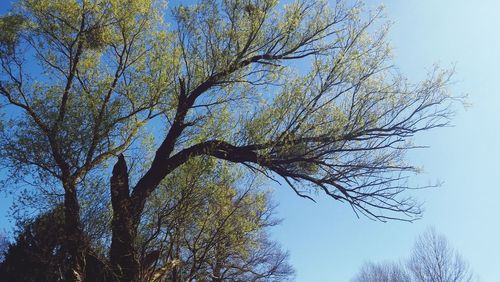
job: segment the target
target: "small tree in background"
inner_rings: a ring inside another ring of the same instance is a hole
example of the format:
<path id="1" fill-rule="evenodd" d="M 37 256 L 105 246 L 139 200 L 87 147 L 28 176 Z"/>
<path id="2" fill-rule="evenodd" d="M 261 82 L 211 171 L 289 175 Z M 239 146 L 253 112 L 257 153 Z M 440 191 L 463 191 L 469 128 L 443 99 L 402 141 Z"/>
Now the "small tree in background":
<path id="1" fill-rule="evenodd" d="M 21 282 L 36 281 L 66 281 L 64 277 L 65 273 L 69 270 L 68 262 L 70 255 L 64 247 L 64 236 L 58 236 L 64 229 L 63 206 L 57 206 L 51 210 L 41 214 L 33 220 L 27 221 L 21 226 L 14 242 L 8 246 L 4 261 L 0 265 L 0 282 L 6 282 L 17 281 Z M 86 264 L 86 277 L 91 281 L 114 281 L 113 276 L 106 264 L 105 258 L 102 257 L 102 250 L 89 248 L 85 256 Z M 99 245 L 100 242 L 95 243 L 93 241 L 90 245 Z M 86 236 L 87 241 L 92 237 Z"/>
<path id="2" fill-rule="evenodd" d="M 474 281 L 474 275 L 469 265 L 457 251 L 449 245 L 448 241 L 444 236 L 439 234 L 433 229 L 429 229 L 418 238 L 416 242 L 409 260 L 407 264 L 408 269 L 416 281 L 422 282 L 426 281 L 437 282 L 447 281 L 466 282 Z"/>
<path id="3" fill-rule="evenodd" d="M 474 275 L 469 265 L 456 250 L 451 247 L 445 237 L 439 234 L 432 227 L 418 237 L 413 248 L 412 253 L 405 264 L 385 263 L 379 264 L 369 263 L 365 263 L 357 276 L 351 281 L 356 282 L 451 282 L 466 282 L 479 281 Z"/>
<path id="4" fill-rule="evenodd" d="M 7 235 L 2 232 L 0 232 L 0 262 L 2 262 L 4 260 L 5 256 L 5 254 L 9 246 L 9 241 Z"/>
<path id="5" fill-rule="evenodd" d="M 411 276 L 404 267 L 399 264 L 393 263 L 380 263 L 366 262 L 362 267 L 360 271 L 356 277 L 350 281 L 355 282 L 412 282 Z"/>
<path id="6" fill-rule="evenodd" d="M 0 281 L 38 281 L 61 281 L 65 268 L 65 264 L 68 257 L 62 248 L 63 243 L 60 236 L 56 236 L 64 231 L 63 224 L 62 206 L 47 213 L 41 215 L 36 219 L 23 227 L 13 244 L 9 246 L 5 256 L 5 260 L 0 265 Z"/>

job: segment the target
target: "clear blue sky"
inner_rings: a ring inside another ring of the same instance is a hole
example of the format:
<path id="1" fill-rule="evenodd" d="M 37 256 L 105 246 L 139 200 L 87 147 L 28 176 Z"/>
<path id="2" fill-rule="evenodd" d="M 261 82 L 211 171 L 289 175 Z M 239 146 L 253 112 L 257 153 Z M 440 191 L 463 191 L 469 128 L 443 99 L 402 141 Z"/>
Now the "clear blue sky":
<path id="1" fill-rule="evenodd" d="M 382 261 L 399 259 L 408 255 L 416 236 L 430 226 L 435 226 L 437 230 L 447 236 L 451 243 L 458 249 L 484 281 L 500 281 L 500 185 L 497 180 L 497 175 L 500 171 L 500 96 L 496 87 L 500 80 L 500 0 L 469 1 L 465 0 L 367 0 L 370 6 L 385 3 L 388 19 L 394 22 L 390 36 L 395 56 L 395 64 L 414 81 L 424 77 L 425 71 L 437 62 L 445 66 L 455 63 L 457 72 L 452 90 L 458 94 L 467 93 L 472 106 L 466 110 L 459 110 L 453 127 L 430 132 L 416 138 L 418 144 L 431 145 L 430 149 L 415 151 L 409 157 L 413 163 L 424 166 L 425 173 L 413 179 L 415 184 L 426 184 L 430 181 L 441 180 L 445 183 L 438 189 L 424 191 L 417 194 L 418 198 L 425 202 L 425 213 L 423 219 L 414 223 L 391 222 L 387 223 L 374 222 L 364 218 L 357 219 L 350 208 L 319 195 L 317 204 L 299 198 L 285 187 L 276 187 L 275 200 L 280 203 L 279 215 L 286 220 L 273 231 L 273 235 L 291 254 L 291 262 L 296 269 L 298 282 L 315 282 L 350 281 L 365 260 Z M 8 200 L 0 199 L 0 229 L 10 226 L 4 216 L 9 205 Z M 0 13 L 4 12 L 10 0 L 0 0 Z"/>
<path id="2" fill-rule="evenodd" d="M 300 199 L 283 187 L 276 192 L 276 200 L 280 202 L 279 213 L 286 220 L 275 231 L 275 237 L 291 252 L 291 261 L 297 270 L 297 282 L 316 282 L 349 281 L 366 260 L 381 261 L 394 260 L 407 256 L 411 249 L 415 238 L 429 226 L 436 226 L 462 254 L 485 282 L 500 281 L 500 185 L 498 179 L 500 171 L 500 94 L 498 88 L 500 80 L 500 0 L 469 1 L 465 0 L 369 0 L 369 6 L 384 3 L 389 20 L 394 22 L 390 36 L 395 56 L 395 64 L 412 79 L 417 80 L 436 62 L 446 66 L 455 63 L 457 73 L 452 90 L 458 94 L 467 93 L 472 106 L 466 110 L 459 110 L 453 128 L 440 129 L 416 137 L 416 143 L 430 145 L 430 149 L 415 151 L 410 156 L 410 161 L 424 166 L 425 172 L 413 181 L 417 184 L 426 184 L 430 181 L 441 180 L 445 183 L 438 189 L 422 191 L 416 196 L 425 202 L 424 218 L 414 223 L 389 222 L 381 223 L 355 217 L 350 208 L 323 198 L 317 205 Z"/>

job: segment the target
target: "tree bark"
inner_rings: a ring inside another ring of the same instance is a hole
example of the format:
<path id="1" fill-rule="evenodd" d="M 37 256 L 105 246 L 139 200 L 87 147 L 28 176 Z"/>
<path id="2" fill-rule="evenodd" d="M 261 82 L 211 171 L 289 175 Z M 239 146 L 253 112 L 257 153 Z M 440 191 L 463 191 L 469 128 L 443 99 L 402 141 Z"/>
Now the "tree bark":
<path id="1" fill-rule="evenodd" d="M 87 245 L 83 231 L 81 227 L 80 216 L 80 207 L 77 198 L 76 188 L 74 184 L 66 183 L 65 186 L 64 209 L 65 223 L 65 243 L 66 241 L 65 247 L 69 257 L 69 266 L 68 271 L 66 274 L 66 280 L 71 281 L 85 281 L 85 254 Z"/>
<path id="2" fill-rule="evenodd" d="M 219 259 L 218 258 L 213 269 L 212 278 L 212 282 L 221 282 L 223 281 L 222 276 L 221 269 L 222 271 L 222 265 Z"/>
<path id="3" fill-rule="evenodd" d="M 126 162 L 123 155 L 120 155 L 118 160 L 113 169 L 111 180 L 111 197 L 113 210 L 112 229 L 112 240 L 110 253 L 111 265 L 113 270 L 119 281 L 139 281 L 140 275 L 140 264 L 136 252 L 134 244 L 137 232 L 137 223 L 133 221 L 129 192 L 128 174 Z"/>
<path id="4" fill-rule="evenodd" d="M 221 256 L 220 255 L 219 248 L 220 250 L 220 245 L 218 242 L 215 247 L 215 265 L 213 266 L 212 281 L 213 282 L 223 282 L 222 275 L 223 260 Z"/>

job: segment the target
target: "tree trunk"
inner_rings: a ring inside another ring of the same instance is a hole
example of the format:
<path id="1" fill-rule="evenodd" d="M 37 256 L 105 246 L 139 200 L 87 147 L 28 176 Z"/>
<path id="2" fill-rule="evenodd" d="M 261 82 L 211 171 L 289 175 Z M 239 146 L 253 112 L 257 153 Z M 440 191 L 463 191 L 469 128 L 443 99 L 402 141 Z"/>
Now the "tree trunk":
<path id="1" fill-rule="evenodd" d="M 223 281 L 221 275 L 222 277 L 221 270 L 222 266 L 219 260 L 218 259 L 214 267 L 212 275 L 212 282 L 221 282 Z"/>
<path id="2" fill-rule="evenodd" d="M 213 282 L 221 282 L 223 281 L 222 276 L 222 271 L 223 263 L 221 255 L 220 257 L 219 247 L 219 243 L 217 243 L 215 247 L 215 265 L 213 266 L 212 281 Z"/>
<path id="3" fill-rule="evenodd" d="M 175 247 L 176 250 L 175 251 L 174 259 L 172 259 L 172 263 L 171 282 L 180 282 L 181 280 L 180 274 L 179 271 L 178 264 L 174 262 L 179 258 L 179 247 L 178 243 Z"/>
<path id="4" fill-rule="evenodd" d="M 75 185 L 66 183 L 65 185 L 64 209 L 65 223 L 65 247 L 69 257 L 69 267 L 66 276 L 66 281 L 84 281 L 85 267 L 85 254 L 87 245 L 83 231 L 81 227 L 80 216 L 80 207 L 77 198 L 76 189 Z"/>
<path id="5" fill-rule="evenodd" d="M 133 221 L 129 192 L 129 188 L 127 166 L 123 155 L 120 155 L 118 160 L 113 169 L 113 173 L 111 179 L 111 197 L 113 210 L 112 229 L 112 240 L 110 254 L 111 263 L 113 270 L 119 281 L 123 281 L 132 282 L 139 281 L 140 275 L 140 266 L 135 249 L 134 242 L 137 231 L 137 223 Z"/>

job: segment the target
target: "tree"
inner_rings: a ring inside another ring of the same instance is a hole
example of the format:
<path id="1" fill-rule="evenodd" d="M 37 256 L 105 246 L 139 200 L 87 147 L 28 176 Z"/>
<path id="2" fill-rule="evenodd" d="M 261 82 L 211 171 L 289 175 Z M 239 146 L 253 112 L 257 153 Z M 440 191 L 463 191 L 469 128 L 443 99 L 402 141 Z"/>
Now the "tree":
<path id="1" fill-rule="evenodd" d="M 411 276 L 407 273 L 406 269 L 399 264 L 392 263 L 380 264 L 371 263 L 371 262 L 369 263 L 365 263 L 356 277 L 351 280 L 353 282 L 411 282 Z"/>
<path id="2" fill-rule="evenodd" d="M 4 260 L 5 254 L 7 250 L 9 245 L 9 241 L 7 237 L 4 233 L 0 233 L 0 263 Z"/>
<path id="3" fill-rule="evenodd" d="M 288 256 L 277 244 L 269 239 L 266 229 L 279 223 L 273 216 L 274 205 L 269 202 L 269 193 L 259 191 L 254 178 L 245 180 L 235 176 L 242 174 L 225 166 L 217 165 L 216 171 L 212 168 L 216 163 L 209 159 L 199 159 L 181 167 L 163 182 L 160 189 L 153 195 L 145 211 L 146 222 L 139 230 L 141 261 L 148 261 L 149 267 L 144 266 L 141 276 L 144 281 L 226 281 L 283 281 L 293 276 L 293 270 L 287 262 Z"/>
<path id="4" fill-rule="evenodd" d="M 287 261 L 289 255 L 270 239 L 266 232 L 268 228 L 278 223 L 273 217 L 273 206 L 269 201 L 269 194 L 258 190 L 253 179 L 247 183 L 237 179 L 234 175 L 242 175 L 224 165 L 214 172 L 214 161 L 200 160 L 196 162 L 191 161 L 168 178 L 161 185 L 172 189 L 157 191 L 148 205 L 145 214 L 146 222 L 140 226 L 137 241 L 140 250 L 139 261 L 141 266 L 140 281 L 190 281 L 194 279 L 201 281 L 283 281 L 292 276 L 294 272 Z M 53 236 L 64 231 L 63 208 L 60 206 L 23 225 L 15 242 L 9 247 L 5 262 L 0 264 L 0 281 L 64 281 L 68 256 L 63 247 L 63 237 Z M 103 224 L 98 213 L 93 217 L 82 221 L 85 231 L 85 235 L 91 247 L 87 249 L 85 275 L 87 281 L 117 281 L 109 268 L 109 261 L 105 254 L 109 251 L 109 245 L 102 244 L 92 231 L 104 229 L 96 227 Z M 110 235 L 109 229 L 104 238 Z M 237 190 L 237 186 L 246 188 Z"/>
<path id="5" fill-rule="evenodd" d="M 444 236 L 439 234 L 433 229 L 429 229 L 417 239 L 411 256 L 408 262 L 408 268 L 415 280 L 416 281 L 442 282 L 446 281 L 469 282 L 474 281 L 474 276 L 468 264 L 457 251 L 452 248 Z"/>
<path id="6" fill-rule="evenodd" d="M 451 247 L 445 237 L 437 233 L 432 227 L 417 238 L 411 255 L 405 264 L 393 264 L 395 263 L 380 264 L 366 263 L 362 268 L 359 273 L 352 281 L 366 282 L 377 281 L 406 282 L 412 281 L 419 282 L 446 282 L 450 281 L 461 282 L 467 282 L 478 281 L 475 277 L 467 262 L 461 256 L 458 252 Z"/>
<path id="7" fill-rule="evenodd" d="M 63 207 L 59 206 L 48 212 L 42 214 L 34 220 L 25 224 L 20 231 L 15 242 L 8 246 L 5 254 L 5 258 L 0 264 L 0 281 L 4 282 L 15 281 L 64 281 L 64 273 L 67 271 L 69 255 L 63 247 L 64 243 L 63 238 L 55 235 L 64 232 Z M 109 270 L 101 259 L 91 250 L 89 250 L 85 257 L 87 262 L 86 267 L 86 276 L 91 281 L 106 281 L 106 276 L 108 280 L 112 278 Z"/>
<path id="8" fill-rule="evenodd" d="M 87 246 L 83 234 L 78 196 L 92 172 L 102 165 L 104 161 L 129 147 L 141 124 L 155 114 L 150 106 L 158 104 L 158 93 L 167 87 L 160 81 L 169 71 L 163 70 L 145 79 L 146 70 L 140 72 L 135 69 L 145 65 L 144 53 L 148 53 L 148 63 L 155 60 L 151 39 L 162 37 L 153 29 L 156 7 L 149 1 L 18 1 L 13 16 L 2 17 L 1 28 L 9 31 L 0 44 L 2 72 L 0 90 L 12 111 L 21 110 L 13 119 L 6 119 L 2 140 L 2 156 L 10 160 L 6 164 L 10 170 L 13 180 L 27 180 L 22 175 L 34 180 L 36 187 L 56 187 L 56 193 L 64 195 L 66 231 L 65 246 L 72 255 L 68 280 L 83 281 L 84 257 Z M 33 61 L 39 64 L 26 66 L 26 61 Z M 144 86 L 154 82 L 155 93 L 151 92 L 154 88 Z M 165 43 L 159 39 L 155 44 Z"/>
<path id="9" fill-rule="evenodd" d="M 60 208 L 50 213 L 42 215 L 36 220 L 30 224 L 27 224 L 14 243 L 8 249 L 4 261 L 0 266 L 0 273 L 1 281 L 34 281 L 39 278 L 42 281 L 60 281 L 59 273 L 64 266 L 65 258 L 64 252 L 61 249 L 61 239 L 54 235 L 62 232 L 61 217 L 62 209 Z"/>
<path id="10" fill-rule="evenodd" d="M 0 93 L 5 104 L 1 140 L 1 160 L 10 173 L 10 183 L 28 182 L 33 188 L 54 187 L 54 194 L 64 195 L 65 247 L 71 257 L 67 280 L 84 281 L 85 255 L 87 247 L 81 221 L 79 195 L 86 194 L 91 178 L 108 174 L 107 165 L 118 155 L 109 183 L 113 213 L 110 257 L 112 267 L 123 281 L 137 281 L 141 269 L 135 241 L 146 203 L 163 180 L 190 159 L 207 156 L 244 166 L 248 171 L 283 180 L 299 196 L 311 199 L 310 193 L 319 190 L 334 199 L 351 205 L 354 211 L 379 220 L 396 219 L 411 220 L 421 214 L 418 203 L 402 194 L 409 187 L 405 179 L 418 169 L 404 161 L 404 152 L 416 147 L 409 142 L 415 133 L 446 125 L 451 115 L 450 105 L 456 99 L 445 91 L 451 72 L 435 69 L 423 82 L 412 84 L 391 65 L 385 26 L 376 32 L 368 32 L 382 11 L 369 14 L 363 12 L 361 3 L 350 4 L 339 1 L 332 6 L 322 1 L 300 1 L 281 6 L 275 0 L 231 1 L 202 0 L 196 5 L 172 7 L 168 23 L 163 22 L 165 9 L 160 0 L 19 0 L 12 13 L 1 18 L 0 27 L 7 32 L 0 39 Z M 151 159 L 143 162 L 139 175 L 129 175 L 125 154 L 130 161 L 149 137 L 154 138 Z"/>

